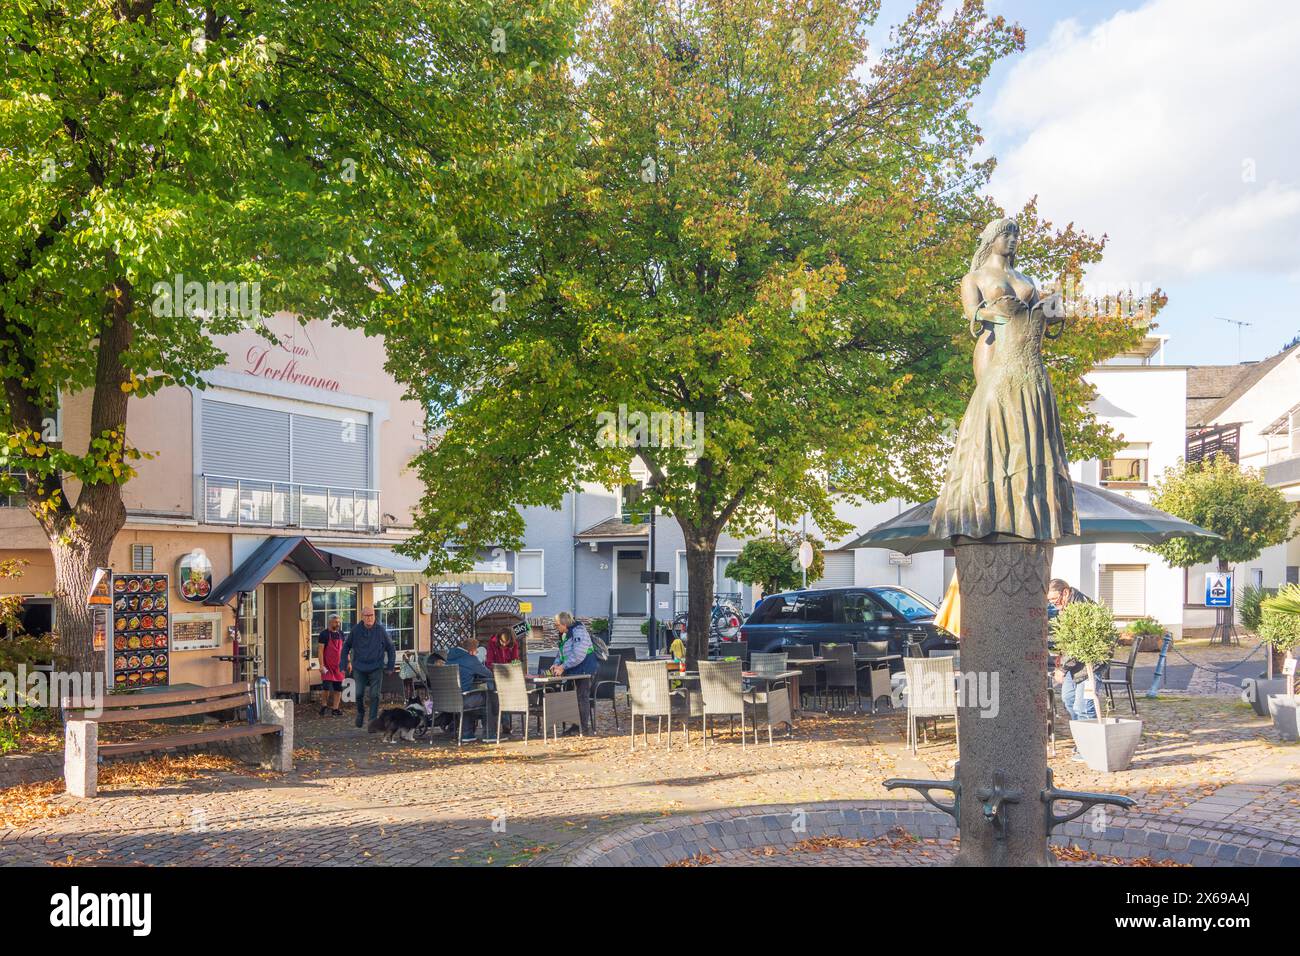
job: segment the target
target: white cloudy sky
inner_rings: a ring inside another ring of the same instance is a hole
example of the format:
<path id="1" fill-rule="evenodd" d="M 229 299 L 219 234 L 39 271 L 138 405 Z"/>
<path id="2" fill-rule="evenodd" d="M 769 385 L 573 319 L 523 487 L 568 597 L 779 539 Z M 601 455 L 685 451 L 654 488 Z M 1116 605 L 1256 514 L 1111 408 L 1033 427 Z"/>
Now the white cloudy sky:
<path id="1" fill-rule="evenodd" d="M 1242 358 L 1262 359 L 1300 332 L 1300 3 L 1293 0 L 1066 0 L 990 0 L 990 9 L 1024 25 L 1028 49 L 997 66 L 975 110 L 999 164 L 991 190 L 1006 207 L 1015 208 L 1036 193 L 1045 216 L 1110 236 L 1106 259 L 1088 278 L 1098 283 L 1149 284 L 1165 288 L 1171 301 L 1161 316 L 1161 331 L 1171 336 L 1168 361 L 1194 364 L 1236 361 L 1239 330 L 1216 316 L 1254 323 L 1242 331 Z M 887 0 L 881 21 L 897 20 L 907 3 Z"/>

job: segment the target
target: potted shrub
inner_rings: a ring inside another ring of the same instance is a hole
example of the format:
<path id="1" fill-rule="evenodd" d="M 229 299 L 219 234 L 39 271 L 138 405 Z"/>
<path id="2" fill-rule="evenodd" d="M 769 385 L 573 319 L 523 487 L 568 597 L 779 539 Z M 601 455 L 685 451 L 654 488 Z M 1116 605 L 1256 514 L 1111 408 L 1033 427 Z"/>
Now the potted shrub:
<path id="1" fill-rule="evenodd" d="M 1162 625 L 1150 617 L 1144 617 L 1131 622 L 1126 629 L 1129 641 L 1139 641 L 1139 652 L 1145 652 L 1154 653 L 1159 651 L 1165 631 Z"/>
<path id="2" fill-rule="evenodd" d="M 1103 604 L 1082 602 L 1068 605 L 1059 612 L 1052 624 L 1056 650 L 1085 664 L 1089 686 L 1093 687 L 1097 716 L 1095 720 L 1070 720 L 1070 729 L 1078 752 L 1088 766 L 1100 772 L 1112 772 L 1128 769 L 1141 737 L 1142 721 L 1138 719 L 1103 716 L 1101 695 L 1095 693 L 1095 667 L 1110 659 L 1117 637 L 1112 611 Z M 1084 686 L 1078 692 L 1085 693 Z"/>
<path id="3" fill-rule="evenodd" d="M 1275 650 L 1285 654 L 1288 661 L 1294 660 L 1296 651 L 1300 646 L 1300 586 L 1288 585 L 1275 596 L 1264 601 L 1259 634 Z M 1267 708 L 1282 739 L 1292 741 L 1300 739 L 1297 710 L 1300 700 L 1295 694 L 1294 675 L 1281 677 L 1281 686 L 1267 697 Z"/>

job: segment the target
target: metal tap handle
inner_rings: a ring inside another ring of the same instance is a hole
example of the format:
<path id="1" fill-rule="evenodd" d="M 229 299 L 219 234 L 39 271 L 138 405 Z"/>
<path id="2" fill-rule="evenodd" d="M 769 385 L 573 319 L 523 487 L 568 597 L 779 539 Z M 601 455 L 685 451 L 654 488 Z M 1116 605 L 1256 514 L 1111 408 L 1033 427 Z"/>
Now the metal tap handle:
<path id="1" fill-rule="evenodd" d="M 1002 840 L 1006 838 L 1006 818 L 1002 811 L 1004 804 L 1019 803 L 1024 791 L 1017 789 L 1006 789 L 1003 771 L 997 769 L 994 773 L 992 787 L 982 787 L 977 791 L 977 795 L 984 807 L 983 815 L 987 821 L 995 825 L 997 833 L 997 839 Z"/>
<path id="2" fill-rule="evenodd" d="M 1068 822 L 1082 815 L 1094 806 L 1104 804 L 1129 809 L 1136 805 L 1136 801 L 1128 797 L 1117 795 L 1078 791 L 1059 790 L 1053 787 L 1053 774 L 1050 767 L 1047 772 L 1047 786 L 1040 795 L 1045 807 L 1048 835 L 1058 825 Z M 1056 800 L 1066 800 L 1081 803 L 1078 808 L 1064 815 L 1059 815 L 1054 812 L 1053 805 Z"/>
<path id="3" fill-rule="evenodd" d="M 960 824 L 959 815 L 960 786 L 955 775 L 952 780 L 944 781 L 917 779 L 891 778 L 884 781 L 884 787 L 888 790 L 903 788 L 914 789 L 920 792 L 924 799 L 933 806 L 950 816 L 956 823 Z M 952 804 L 946 805 L 938 802 L 931 795 L 930 790 L 944 790 L 952 793 L 954 798 Z"/>

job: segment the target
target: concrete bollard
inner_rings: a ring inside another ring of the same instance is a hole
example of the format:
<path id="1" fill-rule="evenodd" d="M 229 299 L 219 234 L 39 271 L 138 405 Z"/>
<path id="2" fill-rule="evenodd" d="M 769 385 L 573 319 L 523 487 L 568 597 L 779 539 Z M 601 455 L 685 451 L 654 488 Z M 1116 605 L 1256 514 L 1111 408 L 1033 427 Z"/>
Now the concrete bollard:
<path id="1" fill-rule="evenodd" d="M 64 773 L 67 792 L 76 797 L 89 798 L 97 795 L 98 755 L 97 722 L 85 720 L 68 720 L 65 727 Z"/>
<path id="2" fill-rule="evenodd" d="M 292 701 L 268 699 L 262 702 L 262 722 L 269 724 L 279 724 L 283 729 L 280 734 L 267 734 L 261 737 L 264 762 L 271 769 L 278 772 L 285 772 L 293 770 L 293 720 L 294 714 Z"/>

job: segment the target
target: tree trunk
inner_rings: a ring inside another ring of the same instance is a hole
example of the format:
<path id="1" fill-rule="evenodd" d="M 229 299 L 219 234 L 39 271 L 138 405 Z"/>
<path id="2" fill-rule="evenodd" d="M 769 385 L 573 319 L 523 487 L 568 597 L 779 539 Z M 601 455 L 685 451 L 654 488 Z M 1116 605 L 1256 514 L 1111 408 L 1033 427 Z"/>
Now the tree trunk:
<path id="1" fill-rule="evenodd" d="M 1046 787 L 1047 657 L 1046 594 L 1052 547 L 1042 543 L 963 544 L 955 548 L 961 604 L 961 692 L 958 706 L 960 738 L 958 770 L 960 845 L 956 866 L 1043 866 L 1052 864 L 1041 792 Z M 996 817 L 1005 822 L 1005 835 L 986 816 L 985 799 L 999 781 L 1004 793 L 1011 793 L 1016 801 L 1001 802 Z"/>
<path id="2" fill-rule="evenodd" d="M 684 534 L 688 579 L 688 603 L 689 625 L 687 648 L 688 669 L 694 669 L 697 662 L 708 658 L 708 646 L 712 615 L 715 580 L 715 559 L 717 536 L 680 522 Z"/>
<path id="3" fill-rule="evenodd" d="M 60 653 L 66 655 L 73 670 L 93 672 L 102 664 L 93 647 L 93 615 L 86 604 L 95 567 L 108 567 L 113 541 L 127 520 L 120 482 L 106 480 L 82 485 L 75 506 L 68 501 L 61 473 L 34 477 L 28 474 L 27 505 L 49 539 L 55 574 L 55 628 Z M 91 401 L 88 442 L 103 439 L 117 455 L 122 468 L 126 468 L 126 429 L 129 394 L 123 387 L 132 378 L 122 359 L 133 341 L 131 285 L 121 279 L 110 288 L 111 296 L 97 348 L 96 378 Z M 12 404 L 23 413 L 15 420 L 29 428 L 39 428 L 39 411 L 18 383 L 11 380 L 5 383 Z"/>
<path id="4" fill-rule="evenodd" d="M 115 536 L 122 526 L 120 521 L 97 521 L 92 528 L 90 522 L 80 521 L 75 532 L 65 537 L 52 538 L 50 545 L 54 567 L 55 628 L 59 652 L 68 658 L 68 668 L 74 672 L 91 673 L 102 671 L 104 666 L 103 657 L 93 649 L 94 612 L 86 605 L 95 568 L 109 566 L 111 548 Z"/>

